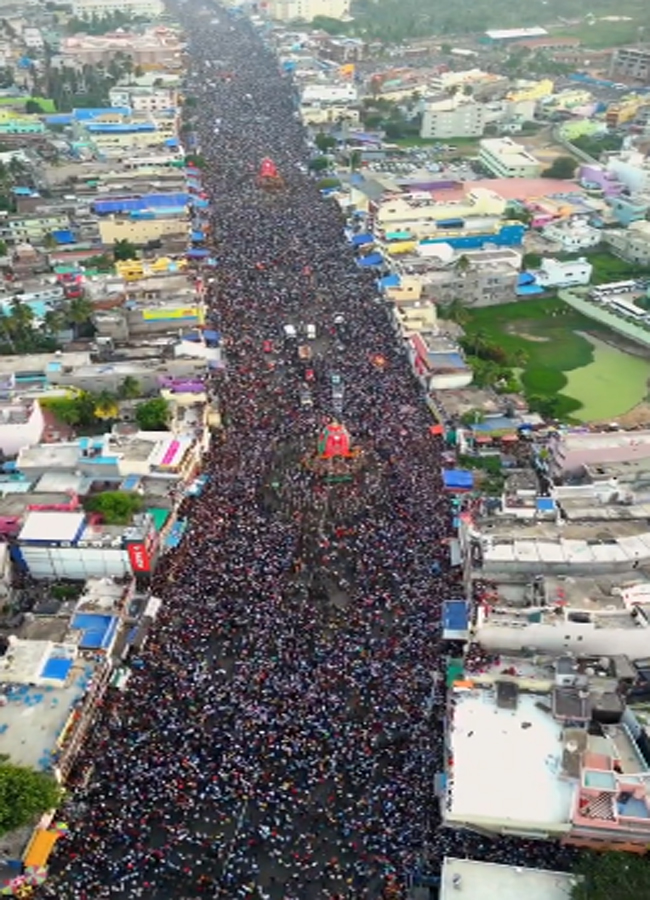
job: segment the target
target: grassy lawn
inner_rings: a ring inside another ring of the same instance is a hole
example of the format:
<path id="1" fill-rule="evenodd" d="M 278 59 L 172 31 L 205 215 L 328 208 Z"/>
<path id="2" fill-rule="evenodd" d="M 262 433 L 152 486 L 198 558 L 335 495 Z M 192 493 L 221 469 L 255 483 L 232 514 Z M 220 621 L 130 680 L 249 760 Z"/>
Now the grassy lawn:
<path id="1" fill-rule="evenodd" d="M 585 47 L 595 49 L 604 49 L 629 44 L 634 44 L 639 39 L 637 30 L 642 21 L 638 20 L 614 22 L 596 20 L 592 25 L 586 22 L 575 26 L 553 31 L 553 36 L 564 37 L 576 37 L 580 39 Z"/>
<path id="2" fill-rule="evenodd" d="M 512 360 L 521 350 L 525 355 L 525 365 L 516 371 L 528 394 L 558 398 L 558 416 L 575 420 L 614 419 L 633 408 L 647 396 L 650 376 L 650 360 L 627 353 L 606 342 L 613 336 L 604 325 L 582 315 L 558 299 L 534 299 L 504 305 L 468 311 L 469 320 L 465 326 L 466 336 L 479 335 L 485 341 L 502 348 Z"/>

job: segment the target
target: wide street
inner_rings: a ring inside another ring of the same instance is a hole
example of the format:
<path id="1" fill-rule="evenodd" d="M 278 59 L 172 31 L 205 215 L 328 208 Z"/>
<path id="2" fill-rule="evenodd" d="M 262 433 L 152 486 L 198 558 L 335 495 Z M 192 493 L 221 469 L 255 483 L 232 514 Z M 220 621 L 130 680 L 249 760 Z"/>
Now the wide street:
<path id="1" fill-rule="evenodd" d="M 446 852 L 562 868 L 566 860 L 558 849 L 440 831 L 433 775 L 442 768 L 441 696 L 432 697 L 437 678 L 444 670 L 439 631 L 441 602 L 460 590 L 448 569 L 449 503 L 441 491 L 442 439 L 429 431 L 432 421 L 371 277 L 361 273 L 345 240 L 339 208 L 322 198 L 306 170 L 306 136 L 294 113 L 293 86 L 247 21 L 218 8 L 182 5 L 175 8 L 189 39 L 188 97 L 195 98 L 194 124 L 204 159 L 203 186 L 211 201 L 212 245 L 219 264 L 209 292 L 213 323 L 226 339 L 227 369 L 211 385 L 223 404 L 226 428 L 215 437 L 206 465 L 210 485 L 188 510 L 192 523 L 178 551 L 162 560 L 153 586 L 164 607 L 125 692 L 111 696 L 78 765 L 78 783 L 62 813 L 71 830 L 57 847 L 42 896 L 79 900 L 102 898 L 269 897 L 278 900 L 397 897 L 424 855 L 433 872 Z M 360 453 L 343 481 L 307 464 L 325 420 L 340 416 Z M 310 405 L 302 402 L 304 370 L 283 326 L 316 325 Z M 274 159 L 284 183 L 280 190 L 265 190 L 256 176 L 265 156 Z M 343 400 L 334 403 L 332 375 L 343 385 Z"/>

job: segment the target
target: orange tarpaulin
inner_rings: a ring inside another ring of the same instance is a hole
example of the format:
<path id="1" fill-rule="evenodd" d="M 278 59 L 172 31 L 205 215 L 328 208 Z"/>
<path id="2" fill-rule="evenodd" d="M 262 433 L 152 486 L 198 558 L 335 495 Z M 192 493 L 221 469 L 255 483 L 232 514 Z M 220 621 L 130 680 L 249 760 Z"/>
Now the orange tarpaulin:
<path id="1" fill-rule="evenodd" d="M 44 829 L 39 829 L 34 835 L 28 847 L 23 861 L 25 866 L 45 867 L 54 846 L 60 836 L 60 832 Z"/>
<path id="2" fill-rule="evenodd" d="M 433 435 L 443 435 L 444 433 L 444 428 L 442 425 L 438 424 L 430 427 L 430 433 Z"/>

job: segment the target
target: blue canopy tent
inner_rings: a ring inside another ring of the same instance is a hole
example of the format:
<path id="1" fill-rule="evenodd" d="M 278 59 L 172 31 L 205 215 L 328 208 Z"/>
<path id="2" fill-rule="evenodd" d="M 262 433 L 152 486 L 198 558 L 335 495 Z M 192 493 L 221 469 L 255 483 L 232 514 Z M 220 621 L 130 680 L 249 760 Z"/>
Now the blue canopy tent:
<path id="1" fill-rule="evenodd" d="M 462 470 L 443 470 L 443 485 L 446 491 L 457 492 L 471 491 L 474 486 L 474 477 L 472 471 Z"/>
<path id="2" fill-rule="evenodd" d="M 373 243 L 374 239 L 373 235 L 366 233 L 362 233 L 353 235 L 350 241 L 353 246 L 361 246 L 367 244 Z"/>
<path id="3" fill-rule="evenodd" d="M 206 259 L 209 255 L 209 251 L 204 249 L 199 249 L 193 248 L 187 250 L 185 255 L 189 258 L 194 259 Z"/>
<path id="4" fill-rule="evenodd" d="M 205 240 L 205 235 L 202 231 L 196 230 L 192 232 L 191 237 L 192 242 L 200 242 Z"/>
<path id="5" fill-rule="evenodd" d="M 358 259 L 358 264 L 363 267 L 372 267 L 381 266 L 384 262 L 383 256 L 379 253 L 373 253 Z"/>
<path id="6" fill-rule="evenodd" d="M 398 287 L 401 285 L 401 279 L 396 273 L 392 273 L 377 280 L 378 286 L 381 289 L 385 289 L 389 288 Z"/>
<path id="7" fill-rule="evenodd" d="M 443 640 L 461 640 L 466 639 L 468 635 L 470 610 L 469 604 L 465 599 L 459 600 L 448 600 L 443 603 Z"/>

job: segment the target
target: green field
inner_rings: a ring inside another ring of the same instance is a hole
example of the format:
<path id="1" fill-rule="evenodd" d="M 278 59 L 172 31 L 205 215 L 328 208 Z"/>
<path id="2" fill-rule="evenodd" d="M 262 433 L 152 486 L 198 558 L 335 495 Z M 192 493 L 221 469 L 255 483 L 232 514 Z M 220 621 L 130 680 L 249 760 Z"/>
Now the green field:
<path id="1" fill-rule="evenodd" d="M 613 418 L 626 412 L 643 399 L 647 392 L 646 382 L 650 375 L 650 361 L 627 353 L 604 342 L 612 335 L 605 327 L 575 311 L 559 299 L 526 301 L 469 311 L 469 320 L 465 326 L 468 337 L 478 335 L 484 340 L 500 347 L 512 358 L 523 351 L 526 361 L 521 372 L 521 380 L 528 394 L 559 397 L 564 416 L 584 421 L 603 418 Z M 584 333 L 597 336 L 594 342 L 586 337 Z"/>
<path id="2" fill-rule="evenodd" d="M 650 360 L 625 353 L 592 337 L 594 359 L 587 366 L 568 372 L 565 393 L 581 402 L 583 406 L 573 415 L 584 421 L 603 419 L 613 419 L 631 409 L 644 399 L 648 391 L 647 383 L 650 378 Z"/>
<path id="3" fill-rule="evenodd" d="M 642 20 L 632 18 L 632 21 L 608 21 L 596 20 L 591 24 L 584 22 L 575 26 L 557 30 L 553 29 L 552 36 L 579 38 L 585 48 L 602 49 L 637 43 L 639 35 L 638 31 L 639 25 L 644 24 Z"/>

